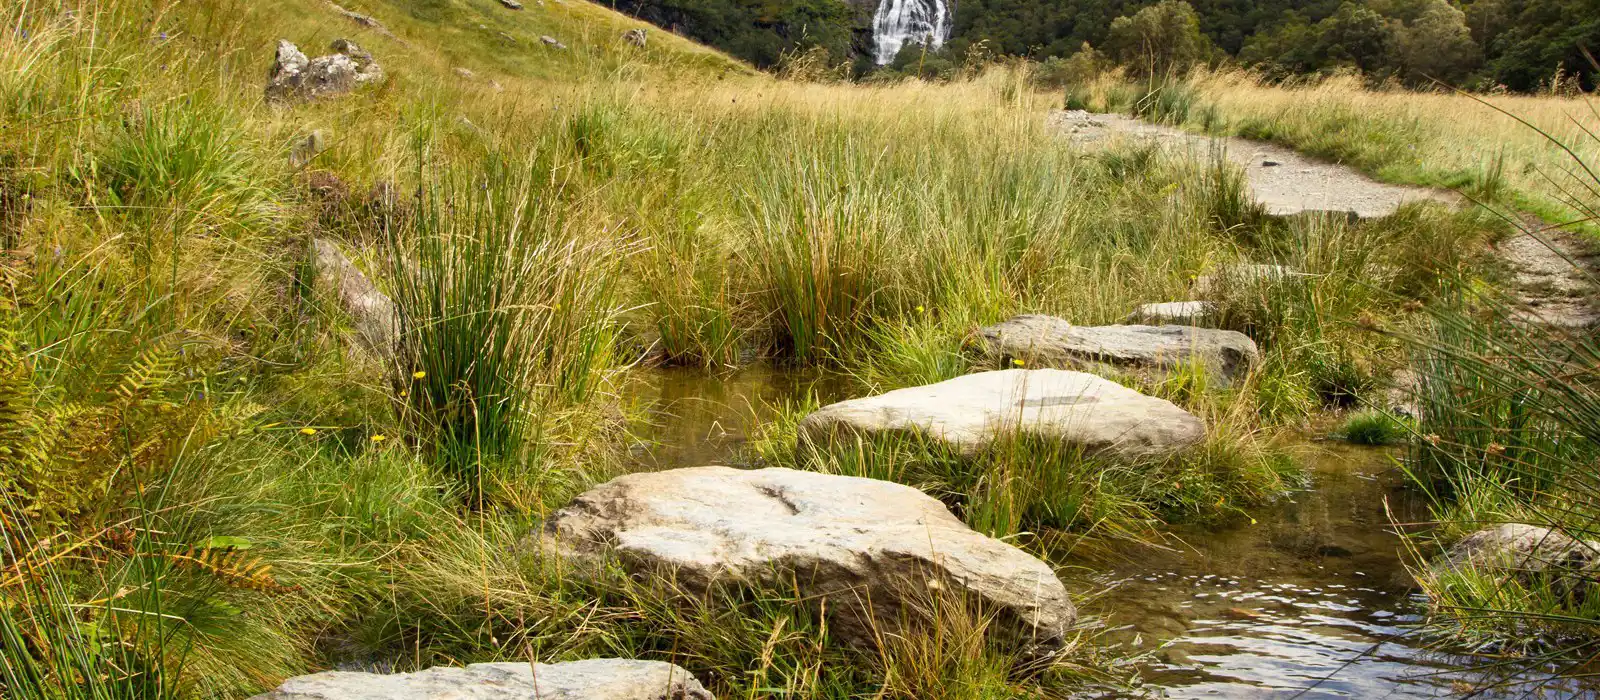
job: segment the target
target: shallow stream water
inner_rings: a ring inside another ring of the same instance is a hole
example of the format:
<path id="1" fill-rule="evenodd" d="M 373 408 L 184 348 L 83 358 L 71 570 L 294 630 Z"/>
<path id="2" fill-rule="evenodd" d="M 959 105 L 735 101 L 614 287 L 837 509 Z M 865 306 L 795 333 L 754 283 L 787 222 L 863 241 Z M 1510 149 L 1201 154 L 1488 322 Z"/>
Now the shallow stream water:
<path id="1" fill-rule="evenodd" d="M 1082 611 L 1102 618 L 1109 629 L 1102 641 L 1138 655 L 1142 687 L 1130 697 L 1211 698 L 1544 698 L 1599 697 L 1594 688 L 1536 672 L 1519 675 L 1505 686 L 1505 674 L 1481 672 L 1491 660 L 1432 651 L 1417 632 L 1421 602 L 1403 564 L 1392 522 L 1415 522 L 1425 517 L 1425 506 L 1402 486 L 1397 464 L 1386 450 L 1308 439 L 1299 452 L 1313 475 L 1309 488 L 1250 515 L 1256 520 L 1218 530 L 1174 528 L 1170 548 L 1129 545 L 1122 555 L 1069 564 L 1065 582 L 1081 590 L 1107 590 Z M 813 394 L 823 403 L 846 398 L 846 383 L 821 376 L 755 367 L 724 376 L 675 369 L 649 373 L 631 392 L 647 405 L 646 426 L 635 456 L 649 469 L 717 464 L 741 465 L 746 458 L 740 449 L 762 423 L 773 418 L 772 404 Z"/>

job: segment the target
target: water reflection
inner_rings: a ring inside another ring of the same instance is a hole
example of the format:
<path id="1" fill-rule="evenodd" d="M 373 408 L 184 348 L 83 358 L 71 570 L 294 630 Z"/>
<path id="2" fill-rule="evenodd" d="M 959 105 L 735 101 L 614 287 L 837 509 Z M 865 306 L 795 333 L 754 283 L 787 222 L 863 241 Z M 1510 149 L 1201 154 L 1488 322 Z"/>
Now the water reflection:
<path id="1" fill-rule="evenodd" d="M 1131 649 L 1154 652 L 1141 674 L 1152 696 L 1175 698 L 1429 698 L 1469 695 L 1485 698 L 1564 698 L 1594 694 L 1574 681 L 1551 679 L 1548 674 L 1522 673 L 1500 688 L 1480 671 L 1491 660 L 1447 655 L 1428 649 L 1415 634 L 1421 606 L 1400 558 L 1400 544 L 1389 523 L 1414 521 L 1424 515 L 1422 504 L 1402 488 L 1393 460 L 1381 450 L 1318 443 L 1307 448 L 1314 481 L 1311 487 L 1278 507 L 1252 514 L 1258 522 L 1218 532 L 1178 531 L 1187 546 L 1176 552 L 1140 556 L 1137 563 L 1111 564 L 1111 574 L 1095 578 L 1116 587 L 1097 607 L 1116 630 L 1111 637 Z"/>
<path id="2" fill-rule="evenodd" d="M 1257 523 L 1214 531 L 1192 528 L 1173 531 L 1182 544 L 1169 551 L 1139 548 L 1114 559 L 1068 561 L 1069 569 L 1098 572 L 1067 583 L 1087 590 L 1114 586 L 1086 612 L 1102 616 L 1114 630 L 1107 641 L 1150 656 L 1140 672 L 1145 685 L 1139 695 L 1174 698 L 1549 698 L 1600 697 L 1591 686 L 1545 674 L 1523 673 L 1508 688 L 1490 687 L 1478 671 L 1491 660 L 1446 655 L 1427 649 L 1413 634 L 1421 606 L 1399 556 L 1400 541 L 1391 531 L 1391 522 L 1415 522 L 1427 516 L 1423 504 L 1404 488 L 1391 456 L 1383 450 L 1309 441 L 1304 447 L 1313 478 L 1310 488 L 1274 507 L 1251 513 Z M 847 383 L 837 377 L 756 367 L 720 376 L 685 369 L 647 372 L 631 390 L 649 405 L 636 456 L 644 469 L 661 469 L 712 464 L 741 465 L 744 441 L 775 415 L 772 405 L 814 393 L 823 404 L 849 397 Z"/>

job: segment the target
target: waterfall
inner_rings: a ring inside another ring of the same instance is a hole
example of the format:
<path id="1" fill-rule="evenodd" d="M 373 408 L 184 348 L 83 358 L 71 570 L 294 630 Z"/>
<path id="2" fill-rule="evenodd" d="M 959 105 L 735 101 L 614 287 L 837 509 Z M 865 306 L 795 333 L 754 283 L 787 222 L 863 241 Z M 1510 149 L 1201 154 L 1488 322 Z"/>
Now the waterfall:
<path id="1" fill-rule="evenodd" d="M 951 28 L 951 17 L 946 0 L 880 0 L 873 22 L 873 36 L 875 43 L 875 58 L 878 65 L 889 64 L 907 41 L 924 43 L 936 50 L 947 39 Z"/>

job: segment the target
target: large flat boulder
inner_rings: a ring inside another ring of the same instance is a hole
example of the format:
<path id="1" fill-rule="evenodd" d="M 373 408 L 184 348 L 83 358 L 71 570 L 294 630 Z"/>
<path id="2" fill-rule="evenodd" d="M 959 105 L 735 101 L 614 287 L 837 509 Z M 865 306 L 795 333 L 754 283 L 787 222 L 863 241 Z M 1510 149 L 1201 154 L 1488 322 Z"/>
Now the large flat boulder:
<path id="1" fill-rule="evenodd" d="M 383 674 L 331 671 L 288 679 L 277 690 L 257 696 L 255 700 L 531 700 L 715 700 L 688 672 L 672 663 L 618 659 L 595 659 L 553 664 L 505 663 L 485 663 L 459 667 L 436 667 L 413 673 Z"/>
<path id="2" fill-rule="evenodd" d="M 1160 456 L 1180 451 L 1203 440 L 1206 428 L 1198 418 L 1166 400 L 1151 397 L 1095 375 L 1075 371 L 1015 369 L 971 374 L 931 385 L 902 389 L 871 397 L 849 400 L 826 406 L 803 419 L 799 427 L 801 440 L 821 445 L 840 436 L 886 436 L 914 434 L 937 440 L 970 454 L 999 438 L 1020 435 L 1052 439 L 1092 454 L 1106 454 L 1128 458 Z"/>
<path id="3" fill-rule="evenodd" d="M 1253 340 L 1240 332 L 1179 325 L 1152 326 L 1144 325 L 1080 326 L 1056 317 L 1041 315 L 1021 315 L 999 324 L 984 328 L 980 332 L 990 353 L 1008 362 L 1018 360 L 1032 366 L 1092 369 L 1099 365 L 1145 370 L 1169 371 L 1190 363 L 1201 363 L 1213 378 L 1228 383 L 1244 374 L 1260 360 L 1260 352 Z"/>
<path id="4" fill-rule="evenodd" d="M 885 481 L 777 468 L 746 470 L 711 466 L 626 475 L 586 491 L 548 520 L 540 538 L 544 550 L 581 563 L 599 564 L 614 556 L 628 571 L 645 576 L 670 576 L 691 589 L 703 590 L 719 583 L 778 587 L 824 603 L 834 629 L 847 639 L 868 641 L 876 630 L 894 630 L 924 607 L 930 590 L 947 590 L 997 613 L 998 626 L 1025 649 L 1058 649 L 1076 616 L 1067 592 L 1049 565 L 1011 545 L 968 528 L 939 501 L 911 487 Z"/>

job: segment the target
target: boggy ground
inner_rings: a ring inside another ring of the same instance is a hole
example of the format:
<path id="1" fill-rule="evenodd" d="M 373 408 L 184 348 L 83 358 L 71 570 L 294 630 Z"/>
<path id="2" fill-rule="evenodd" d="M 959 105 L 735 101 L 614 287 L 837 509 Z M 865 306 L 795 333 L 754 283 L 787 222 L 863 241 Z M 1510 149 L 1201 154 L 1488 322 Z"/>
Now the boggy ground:
<path id="1" fill-rule="evenodd" d="M 647 364 L 723 370 L 761 360 L 843 376 L 851 394 L 869 394 L 993 368 L 967 345 L 978 328 L 1029 311 L 1085 324 L 1115 324 L 1141 303 L 1193 298 L 1195 280 L 1234 263 L 1284 264 L 1300 274 L 1213 289 L 1222 325 L 1251 334 L 1263 354 L 1259 367 L 1224 390 L 1199 370 L 1115 379 L 1176 402 L 1206 421 L 1209 437 L 1193 452 L 1155 464 L 1105 464 L 1036 445 L 1009 445 L 976 464 L 912 443 L 848 454 L 797 454 L 792 426 L 817 402 L 798 398 L 758 428 L 751 463 L 897 476 L 932 493 L 973 525 L 1049 558 L 1052 548 L 1138 548 L 1169 523 L 1237 523 L 1299 481 L 1301 469 L 1274 439 L 1314 414 L 1374 398 L 1402 354 L 1389 332 L 1410 329 L 1459 275 L 1475 276 L 1493 219 L 1421 203 L 1382 220 L 1268 217 L 1248 200 L 1240 171 L 1137 148 L 1084 152 L 1043 126 L 1059 96 L 1033 92 L 1023 66 L 976 67 L 957 82 L 869 87 L 777 81 L 658 32 L 642 50 L 619 35 L 635 25 L 593 4 L 553 2 L 512 11 L 497 3 L 343 2 L 383 23 L 394 38 L 311 1 L 270 8 L 119 0 L 0 10 L 0 223 L 7 248 L 3 383 L 5 542 L 0 634 L 27 653 L 4 682 L 59 696 L 240 697 L 337 662 L 403 670 L 478 661 L 620 657 L 673 660 L 723 697 L 1058 697 L 1120 675 L 1084 629 L 1044 664 L 997 643 L 984 616 L 954 609 L 933 629 L 861 648 L 840 644 L 790 590 L 697 595 L 665 580 L 571 576 L 520 546 L 549 514 L 589 487 L 639 466 L 625 454 L 642 405 L 627 384 Z M 263 103 L 264 73 L 280 37 L 313 52 L 348 34 L 374 55 L 388 77 L 337 99 L 275 107 Z M 392 354 L 361 347 L 350 316 L 313 278 L 313 240 L 333 244 L 395 301 L 399 322 Z M 1040 484 L 1067 474 L 1071 498 L 1041 498 Z"/>

